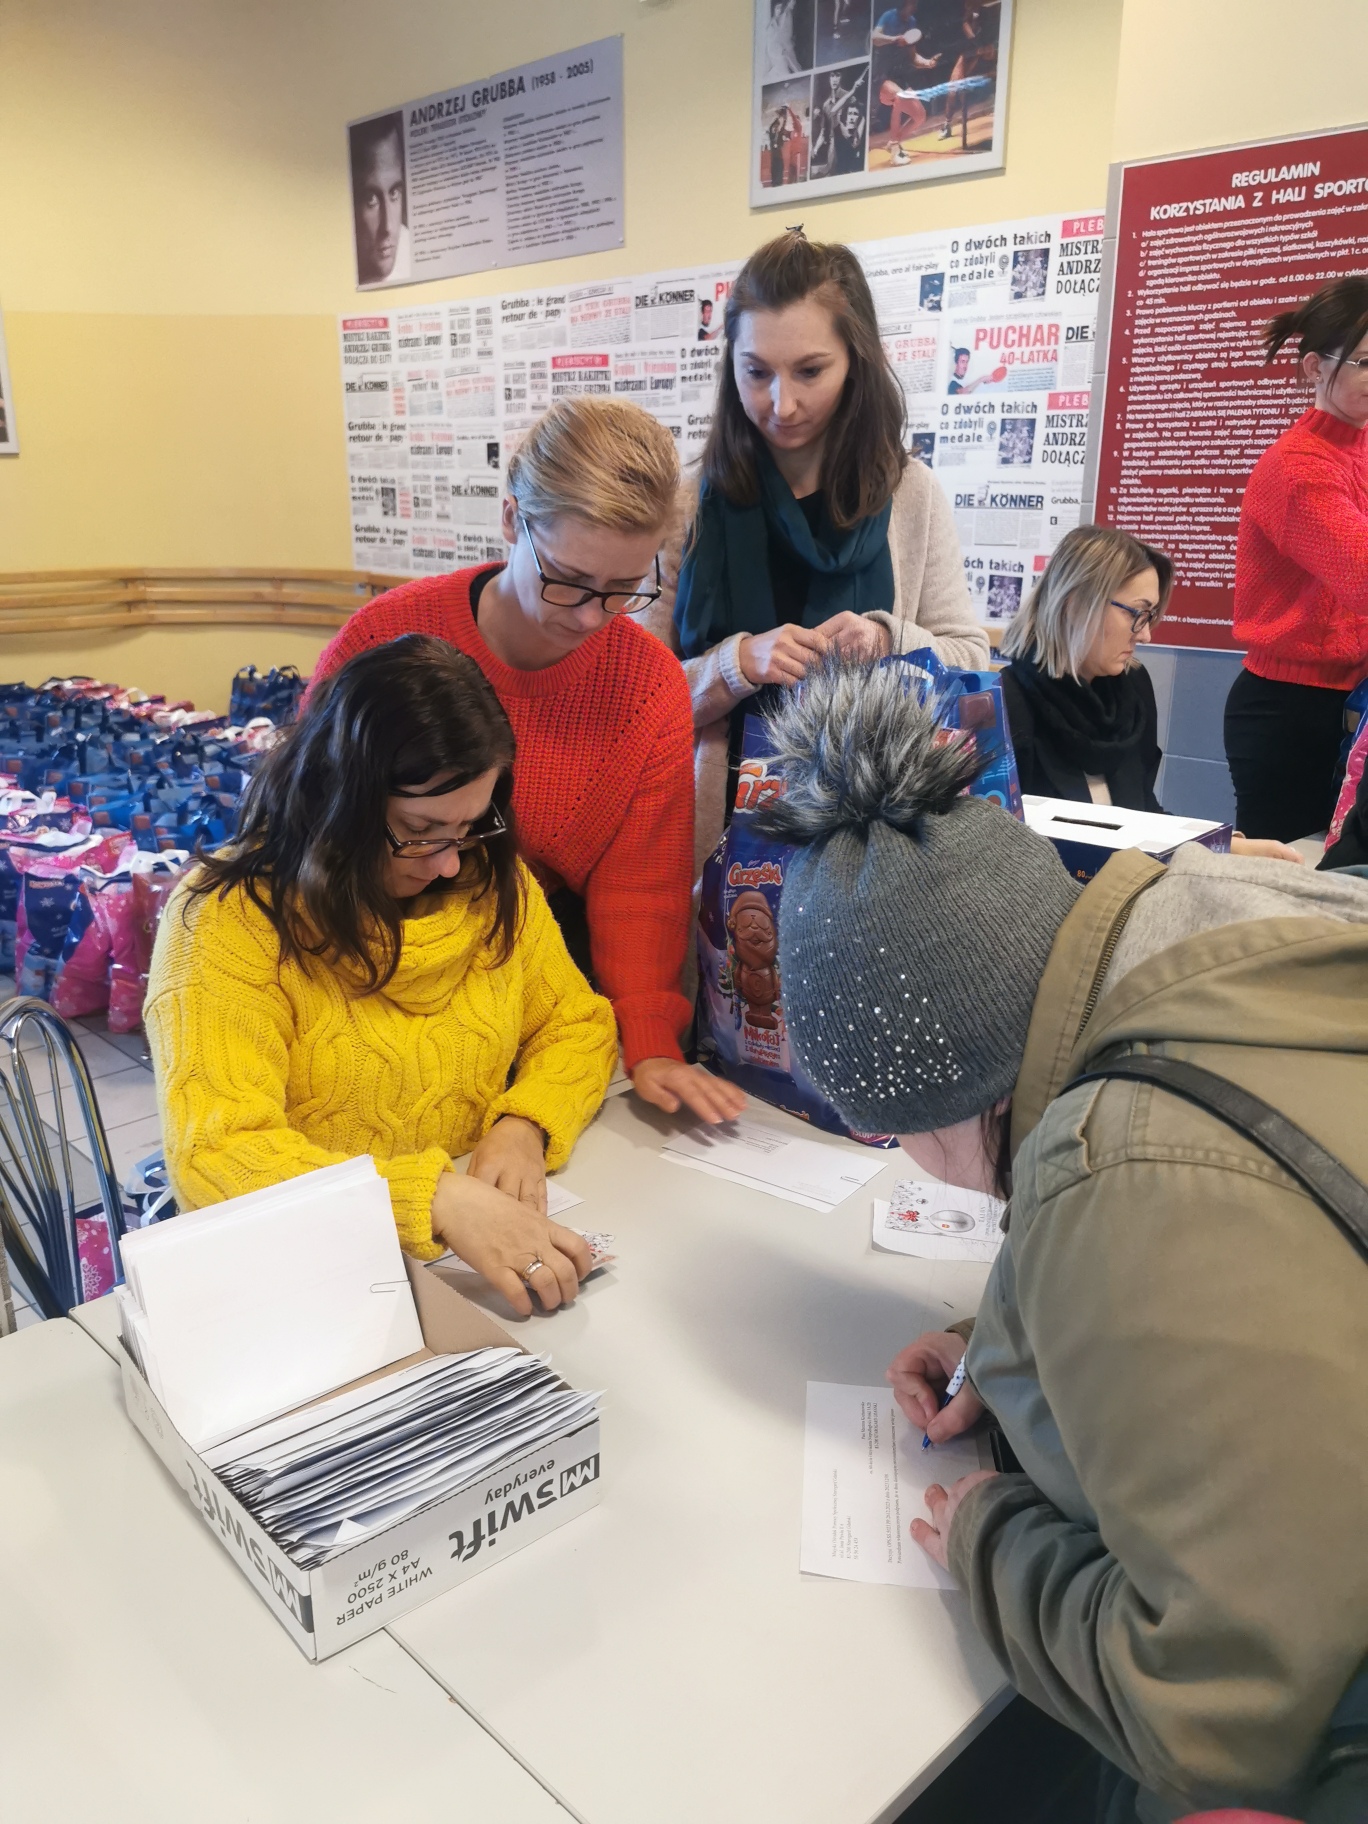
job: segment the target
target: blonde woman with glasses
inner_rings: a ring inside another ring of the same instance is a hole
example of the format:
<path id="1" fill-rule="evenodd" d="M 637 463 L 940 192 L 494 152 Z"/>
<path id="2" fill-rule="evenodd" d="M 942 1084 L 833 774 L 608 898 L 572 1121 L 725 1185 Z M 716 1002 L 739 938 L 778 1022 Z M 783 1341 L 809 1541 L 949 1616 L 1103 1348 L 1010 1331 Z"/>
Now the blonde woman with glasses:
<path id="1" fill-rule="evenodd" d="M 1174 577 L 1170 558 L 1115 528 L 1093 524 L 1066 533 L 1003 642 L 1003 687 L 1022 788 L 1027 793 L 1161 813 L 1154 787 L 1163 755 L 1157 739 L 1157 709 L 1151 677 L 1138 658 L 1137 648 L 1149 643 L 1167 605 Z M 1252 841 L 1236 835 L 1231 846 L 1238 853 L 1300 862 L 1299 852 L 1276 841 Z"/>
<path id="2" fill-rule="evenodd" d="M 670 434 L 634 404 L 593 398 L 562 400 L 533 425 L 510 460 L 501 519 L 508 560 L 412 582 L 383 595 L 354 615 L 321 656 L 316 678 L 326 677 L 356 653 L 414 631 L 438 636 L 473 658 L 508 714 L 518 745 L 512 800 L 523 854 L 546 893 L 573 957 L 614 1005 L 627 1070 L 640 1097 L 670 1113 L 682 1108 L 714 1124 L 740 1113 L 745 1098 L 735 1087 L 685 1062 L 681 1042 L 693 1013 L 680 981 L 692 927 L 693 780 L 691 704 L 683 671 L 668 649 L 630 618 L 662 593 L 658 553 L 675 527 L 679 462 Z"/>

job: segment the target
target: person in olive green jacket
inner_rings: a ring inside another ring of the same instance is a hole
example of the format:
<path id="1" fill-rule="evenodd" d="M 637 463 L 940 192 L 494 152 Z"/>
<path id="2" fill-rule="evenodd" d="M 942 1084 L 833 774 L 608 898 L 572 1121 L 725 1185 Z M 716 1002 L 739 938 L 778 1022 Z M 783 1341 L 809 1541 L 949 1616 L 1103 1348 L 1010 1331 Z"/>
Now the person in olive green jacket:
<path id="1" fill-rule="evenodd" d="M 1368 1262 L 1320 1205 L 1257 1145 L 1211 1114 L 1159 1087 L 1117 1080 L 1067 1087 L 1106 1054 L 1157 1054 L 1206 1066 L 1273 1105 L 1368 1180 L 1368 883 L 1185 846 L 1167 868 L 1136 852 L 1120 853 L 1081 891 L 1046 844 L 994 805 L 962 795 L 979 762 L 907 699 L 895 669 L 829 668 L 782 708 L 772 726 L 786 794 L 767 813 L 772 833 L 804 845 L 789 863 L 780 908 L 780 965 L 790 1040 L 804 1069 L 856 1130 L 893 1132 L 929 1176 L 1011 1194 L 1006 1233 L 967 1347 L 967 1384 L 942 1410 L 941 1395 L 966 1346 L 960 1334 L 931 1332 L 908 1346 L 888 1371 L 904 1413 L 936 1443 L 992 1416 L 1021 1467 L 933 1488 L 913 1534 L 968 1593 L 975 1620 L 1019 1690 L 1104 1755 L 1102 1816 L 1158 1824 L 1207 1806 L 1251 1804 L 1303 1816 L 1328 1730 L 1368 1693 L 1368 1543 Z"/>

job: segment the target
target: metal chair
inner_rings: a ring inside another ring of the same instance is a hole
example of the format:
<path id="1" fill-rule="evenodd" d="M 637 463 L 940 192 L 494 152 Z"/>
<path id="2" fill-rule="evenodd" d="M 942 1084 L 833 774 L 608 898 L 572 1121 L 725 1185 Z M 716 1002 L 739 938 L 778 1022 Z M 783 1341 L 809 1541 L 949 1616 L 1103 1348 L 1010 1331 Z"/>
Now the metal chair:
<path id="1" fill-rule="evenodd" d="M 18 997 L 0 1005 L 0 1253 L 9 1255 L 9 1276 L 44 1318 L 63 1316 L 84 1298 L 76 1219 L 104 1215 L 117 1275 L 119 1238 L 125 1231 L 123 1199 L 91 1080 L 70 1027 L 48 1004 L 32 997 Z M 90 1150 L 89 1160 L 72 1148 L 63 1090 L 72 1092 Z M 3 1264 L 0 1260 L 0 1332 L 13 1325 Z M 46 1122 L 36 1099 L 35 1074 L 52 1090 L 53 1112 Z"/>

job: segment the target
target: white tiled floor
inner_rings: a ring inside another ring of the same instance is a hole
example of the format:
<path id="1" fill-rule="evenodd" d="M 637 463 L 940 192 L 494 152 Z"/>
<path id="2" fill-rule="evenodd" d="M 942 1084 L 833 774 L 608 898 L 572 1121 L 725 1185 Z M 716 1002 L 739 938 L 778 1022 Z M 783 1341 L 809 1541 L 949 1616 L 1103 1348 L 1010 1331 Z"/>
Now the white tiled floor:
<path id="1" fill-rule="evenodd" d="M 103 1014 L 71 1022 L 80 1049 L 91 1076 L 117 1175 L 122 1181 L 132 1165 L 160 1145 L 160 1126 L 156 1108 L 154 1080 L 143 1034 L 110 1034 Z M 35 1085 L 43 1118 L 51 1120 L 54 1099 L 51 1088 L 43 1089 L 47 1071 L 37 1071 Z M 39 1321 L 37 1315 L 14 1292 L 17 1325 Z M 16 993 L 12 978 L 0 977 L 0 1004 Z M 90 1150 L 79 1127 L 71 1136 L 74 1145 L 89 1158 Z M 73 1113 L 69 1090 L 62 1100 L 69 1116 Z"/>

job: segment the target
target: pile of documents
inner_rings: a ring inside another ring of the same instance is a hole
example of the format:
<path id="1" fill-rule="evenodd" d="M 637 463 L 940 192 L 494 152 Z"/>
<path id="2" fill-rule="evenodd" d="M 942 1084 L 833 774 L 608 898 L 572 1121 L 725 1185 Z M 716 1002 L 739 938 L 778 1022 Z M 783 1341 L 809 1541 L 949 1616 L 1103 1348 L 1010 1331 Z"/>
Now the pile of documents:
<path id="1" fill-rule="evenodd" d="M 459 1355 L 439 1355 L 262 1426 L 206 1453 L 206 1463 L 300 1567 L 312 1569 L 330 1556 L 479 1480 L 498 1463 L 570 1433 L 596 1415 L 599 1396 L 566 1389 L 542 1359 L 513 1348 L 486 1348 Z"/>
<path id="2" fill-rule="evenodd" d="M 888 1162 L 888 1153 L 832 1138 L 820 1140 L 798 1136 L 751 1114 L 713 1127 L 701 1125 L 670 1137 L 662 1151 L 666 1159 L 824 1213 L 828 1212 L 870 1181 Z"/>

